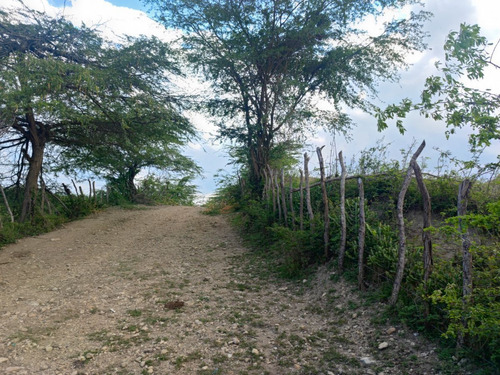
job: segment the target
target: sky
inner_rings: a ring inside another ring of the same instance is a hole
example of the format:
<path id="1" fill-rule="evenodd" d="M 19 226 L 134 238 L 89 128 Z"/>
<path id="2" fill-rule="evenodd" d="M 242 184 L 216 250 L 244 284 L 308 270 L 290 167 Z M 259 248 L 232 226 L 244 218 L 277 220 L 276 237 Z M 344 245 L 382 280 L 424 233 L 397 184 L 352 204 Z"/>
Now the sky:
<path id="1" fill-rule="evenodd" d="M 403 98 L 408 97 L 416 99 L 421 91 L 426 77 L 436 73 L 434 64 L 438 61 L 445 61 L 442 49 L 447 34 L 453 30 L 458 30 L 461 23 L 479 24 L 483 34 L 491 42 L 496 42 L 500 37 L 500 0 L 424 0 L 424 9 L 435 14 L 425 26 L 425 30 L 431 35 L 426 41 L 430 48 L 424 52 L 408 57 L 413 66 L 409 70 L 401 72 L 401 80 L 397 83 L 381 83 L 378 88 L 381 104 L 397 103 Z M 383 143 L 389 143 L 390 158 L 401 159 L 401 149 L 407 149 L 414 139 L 418 144 L 425 139 L 427 146 L 422 155 L 427 158 L 428 170 L 432 170 L 436 166 L 439 153 L 435 148 L 451 151 L 454 156 L 464 159 L 469 159 L 467 140 L 468 132 L 466 128 L 446 140 L 444 125 L 412 113 L 404 122 L 407 131 L 403 137 L 393 125 L 383 132 L 377 132 L 375 119 L 369 115 L 358 111 L 349 111 L 356 127 L 351 131 L 350 140 L 321 131 L 311 136 L 305 150 L 310 154 L 314 153 L 317 146 L 325 146 L 324 154 L 328 161 L 334 139 L 337 152 L 342 150 L 346 160 L 350 160 L 366 148 L 375 146 L 377 140 L 383 139 Z M 138 0 L 23 0 L 27 6 L 52 14 L 63 13 L 77 24 L 83 22 L 88 25 L 99 25 L 106 36 L 113 37 L 122 34 L 135 35 L 154 35 L 167 40 L 173 38 L 162 27 L 148 17 L 146 13 L 147 8 Z M 200 114 L 192 113 L 189 116 L 200 132 L 199 139 L 190 143 L 185 153 L 194 159 L 204 170 L 203 175 L 195 181 L 201 193 L 206 194 L 214 192 L 217 186 L 214 176 L 220 170 L 232 171 L 224 147 L 216 142 L 216 128 Z M 500 72 L 489 70 L 484 82 L 478 85 L 484 88 L 498 88 L 500 81 Z M 485 153 L 483 162 L 495 161 L 500 151 L 500 144 L 496 143 Z M 187 80 L 179 83 L 201 92 L 203 86 Z M 0 8 L 14 5 L 18 0 L 0 0 Z M 494 57 L 495 63 L 500 64 L 500 51 Z"/>

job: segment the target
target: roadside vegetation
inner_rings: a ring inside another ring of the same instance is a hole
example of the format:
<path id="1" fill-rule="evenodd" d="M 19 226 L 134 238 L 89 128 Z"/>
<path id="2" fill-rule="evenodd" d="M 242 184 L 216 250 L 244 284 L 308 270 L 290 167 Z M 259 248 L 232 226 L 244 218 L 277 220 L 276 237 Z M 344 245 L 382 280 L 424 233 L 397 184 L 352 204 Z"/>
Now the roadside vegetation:
<path id="1" fill-rule="evenodd" d="M 0 212 L 0 246 L 22 237 L 48 231 L 69 220 L 81 217 L 109 205 L 138 203 L 149 204 L 191 204 L 196 189 L 190 182 L 199 170 L 195 163 L 180 151 L 195 135 L 195 128 L 182 113 L 182 98 L 173 94 L 172 76 L 180 75 L 179 56 L 169 45 L 153 37 L 104 39 L 98 31 L 84 25 L 77 27 L 62 16 L 54 17 L 29 9 L 21 3 L 21 7 L 13 11 L 0 10 L 0 150 L 2 157 L 0 181 L 3 197 Z M 95 179 L 105 185 L 96 190 Z"/>
<path id="2" fill-rule="evenodd" d="M 466 357 L 471 369 L 483 368 L 484 374 L 493 373 L 500 363 L 500 348 L 498 340 L 500 327 L 499 275 L 500 179 L 498 175 L 490 180 L 479 180 L 475 182 L 470 196 L 467 216 L 457 217 L 457 196 L 461 179 L 458 174 L 451 171 L 438 177 L 427 175 L 425 182 L 432 201 L 432 225 L 429 229 L 433 245 L 433 268 L 429 280 L 425 284 L 422 260 L 422 199 L 415 179 L 410 185 L 406 197 L 404 210 L 406 221 L 408 247 L 405 273 L 398 300 L 377 318 L 381 322 L 395 319 L 407 324 L 417 331 L 441 342 L 441 356 L 455 363 Z M 327 264 L 333 271 L 338 269 L 337 256 L 341 241 L 341 230 L 339 196 L 340 184 L 337 180 L 327 186 L 331 221 L 328 235 L 331 253 L 325 258 L 323 238 L 322 196 L 320 186 L 311 189 L 311 202 L 316 213 L 312 221 L 305 219 L 303 231 L 298 229 L 299 223 L 284 222 L 272 208 L 272 201 L 256 200 L 242 194 L 241 185 L 228 180 L 226 185 L 220 188 L 219 194 L 206 205 L 207 214 L 233 213 L 233 219 L 247 241 L 268 264 L 273 273 L 288 279 L 302 279 L 313 273 L 320 265 Z M 383 175 L 376 173 L 364 175 L 366 225 L 364 278 L 362 295 L 369 301 L 389 302 L 398 261 L 398 236 L 396 212 L 397 199 L 404 177 L 403 171 L 396 162 L 382 166 Z M 346 187 L 347 239 L 343 278 L 358 283 L 359 219 L 359 194 L 356 180 L 347 180 Z M 467 230 L 472 239 L 471 251 L 473 255 L 473 296 L 466 305 L 462 299 L 462 230 Z M 299 178 L 296 174 L 292 182 L 295 188 L 299 187 Z M 294 208 L 297 219 L 300 208 L 296 199 Z M 457 348 L 457 338 L 464 336 L 464 343 Z M 459 219 L 465 226 L 460 231 Z"/>
<path id="3" fill-rule="evenodd" d="M 195 128 L 184 115 L 184 109 L 199 110 L 215 119 L 218 139 L 228 142 L 231 162 L 238 167 L 238 175 L 225 180 L 217 196 L 208 203 L 207 213 L 236 212 L 235 220 L 250 243 L 264 255 L 283 277 L 297 278 L 323 264 L 338 270 L 337 276 L 355 280 L 369 299 L 388 301 L 388 317 L 397 317 L 423 333 L 438 338 L 455 358 L 472 358 L 487 373 L 500 367 L 500 258 L 499 254 L 500 200 L 499 159 L 482 163 L 481 154 L 499 145 L 500 94 L 493 89 L 477 89 L 471 82 L 483 79 L 486 69 L 500 69 L 478 25 L 461 24 L 459 30 L 450 33 L 444 45 L 445 61 L 436 64 L 436 75 L 426 78 L 419 100 L 409 99 L 382 108 L 376 97 L 379 82 L 397 82 L 399 70 L 408 66 L 407 56 L 426 49 L 424 26 L 431 14 L 424 11 L 408 12 L 406 6 L 416 6 L 414 0 L 363 1 L 291 0 L 178 0 L 174 1 L 144 0 L 159 23 L 180 33 L 177 42 L 169 44 L 152 37 L 105 39 L 98 31 L 84 25 L 76 26 L 63 17 L 51 17 L 22 5 L 17 11 L 0 10 L 0 184 L 3 203 L 0 209 L 0 245 L 47 230 L 110 205 L 151 204 L 192 204 L 195 190 L 190 181 L 200 170 L 182 151 L 196 136 Z M 317 151 L 321 173 L 307 173 L 309 156 L 305 156 L 304 171 L 300 170 L 298 155 L 314 132 L 322 127 L 336 135 L 348 135 L 353 124 L 347 113 L 354 109 L 372 116 L 380 131 L 394 125 L 404 134 L 406 116 L 413 111 L 447 125 L 446 135 L 450 137 L 459 129 L 469 128 L 470 160 L 458 161 L 444 151 L 442 157 L 456 162 L 455 167 L 426 174 L 416 181 L 410 178 L 422 174 L 411 146 L 402 161 L 387 160 L 383 142 L 363 151 L 357 161 L 346 168 L 342 156 L 330 166 L 331 176 L 326 175 L 320 147 Z M 191 73 L 204 78 L 211 89 L 210 96 L 199 98 L 178 96 L 174 81 Z M 430 196 L 432 225 L 421 228 L 421 211 L 427 207 L 424 191 Z M 375 34 L 363 26 L 377 18 L 386 19 Z M 312 186 L 303 206 L 303 172 Z M 93 179 L 105 180 L 104 187 L 96 190 Z M 432 239 L 434 254 L 422 239 Z M 364 186 L 364 203 L 360 203 L 360 186 Z"/>

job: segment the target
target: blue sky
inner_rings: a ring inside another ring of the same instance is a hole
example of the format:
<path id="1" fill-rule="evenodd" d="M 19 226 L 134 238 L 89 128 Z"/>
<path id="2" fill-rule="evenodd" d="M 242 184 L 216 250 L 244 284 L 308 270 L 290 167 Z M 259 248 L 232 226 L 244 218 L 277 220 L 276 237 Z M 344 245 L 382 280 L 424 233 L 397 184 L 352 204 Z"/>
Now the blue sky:
<path id="1" fill-rule="evenodd" d="M 409 58 L 413 66 L 407 71 L 402 71 L 400 83 L 380 83 L 379 88 L 379 97 L 383 105 L 398 102 L 405 97 L 417 97 L 421 91 L 426 77 L 436 73 L 434 65 L 436 61 L 444 59 L 442 48 L 447 34 L 453 30 L 457 30 L 462 22 L 481 25 L 483 34 L 492 42 L 496 42 L 500 37 L 500 23 L 497 18 L 500 13 L 500 0 L 424 0 L 424 9 L 432 12 L 435 16 L 424 26 L 430 35 L 428 40 L 429 50 Z M 375 145 L 377 140 L 384 137 L 385 143 L 390 143 L 390 158 L 400 159 L 400 150 L 407 148 L 415 139 L 419 144 L 424 138 L 428 145 L 422 154 L 428 159 L 429 169 L 435 168 L 439 154 L 434 148 L 451 151 L 453 155 L 463 159 L 468 159 L 467 146 L 468 129 L 464 129 L 448 139 L 444 136 L 445 126 L 414 114 L 405 119 L 406 134 L 402 136 L 394 126 L 381 133 L 377 132 L 375 118 L 358 111 L 351 111 L 351 117 L 357 126 L 352 132 L 350 141 L 338 136 L 335 138 L 337 151 L 342 150 L 347 161 L 362 150 Z M 146 7 L 139 0 L 74 0 L 67 2 L 64 12 L 76 23 L 83 22 L 89 25 L 102 24 L 104 34 L 111 36 L 126 33 L 130 35 L 151 34 L 168 39 L 170 34 L 144 14 Z M 229 170 L 227 157 L 222 146 L 213 142 L 216 130 L 212 124 L 198 113 L 191 117 L 200 132 L 200 139 L 192 143 L 185 152 L 204 168 L 203 178 L 196 180 L 202 193 L 209 193 L 214 191 L 216 187 L 214 176 L 220 168 Z M 334 135 L 319 130 L 316 134 L 310 136 L 306 151 L 312 154 L 317 146 L 326 145 L 325 155 L 329 155 Z M 28 5 L 41 10 L 58 12 L 64 4 L 64 0 L 24 0 Z M 479 84 L 484 88 L 489 87 L 496 90 L 500 81 L 500 72 L 489 71 L 485 83 Z M 500 152 L 500 145 L 497 141 L 485 155 L 485 161 L 494 161 Z M 17 0 L 0 0 L 0 8 L 13 4 Z M 199 88 L 190 81 L 185 81 L 184 86 Z M 495 62 L 500 65 L 500 49 L 495 56 Z M 51 10 L 51 5 L 60 8 Z"/>

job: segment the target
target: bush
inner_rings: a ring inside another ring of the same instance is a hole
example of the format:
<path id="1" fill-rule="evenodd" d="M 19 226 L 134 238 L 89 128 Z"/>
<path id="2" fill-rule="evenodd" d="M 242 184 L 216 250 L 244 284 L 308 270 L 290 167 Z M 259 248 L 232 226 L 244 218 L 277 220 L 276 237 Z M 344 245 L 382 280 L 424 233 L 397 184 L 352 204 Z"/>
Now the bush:
<path id="1" fill-rule="evenodd" d="M 170 179 L 159 177 L 153 174 L 150 174 L 140 181 L 137 190 L 137 195 L 136 200 L 141 203 L 152 204 L 183 205 L 193 205 L 193 201 L 196 193 L 196 186 L 189 184 L 191 177 L 186 177 L 179 179 Z"/>

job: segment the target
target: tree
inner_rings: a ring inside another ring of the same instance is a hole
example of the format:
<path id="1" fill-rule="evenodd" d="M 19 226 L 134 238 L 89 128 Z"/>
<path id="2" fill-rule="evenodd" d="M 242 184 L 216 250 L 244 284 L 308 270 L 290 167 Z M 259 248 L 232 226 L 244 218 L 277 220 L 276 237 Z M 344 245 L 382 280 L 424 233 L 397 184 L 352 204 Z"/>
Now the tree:
<path id="1" fill-rule="evenodd" d="M 190 122 L 173 108 L 156 101 L 142 101 L 136 100 L 133 107 L 118 106 L 122 109 L 113 108 L 121 117 L 128 127 L 117 129 L 120 131 L 104 133 L 100 139 L 88 138 L 89 134 L 85 134 L 85 129 L 81 127 L 72 132 L 72 138 L 69 142 L 66 136 L 64 140 L 64 146 L 53 161 L 56 170 L 63 170 L 67 173 L 75 173 L 79 171 L 86 171 L 105 178 L 109 182 L 119 187 L 121 192 L 132 201 L 136 200 L 137 191 L 134 179 L 141 170 L 146 167 L 154 167 L 171 172 L 188 176 L 198 172 L 198 168 L 192 160 L 181 153 L 180 147 L 195 135 L 194 130 Z"/>
<path id="2" fill-rule="evenodd" d="M 376 93 L 376 84 L 379 79 L 395 80 L 397 69 L 405 64 L 405 54 L 423 48 L 421 26 L 428 13 L 411 13 L 407 18 L 393 19 L 385 23 L 383 31 L 376 36 L 368 35 L 358 25 L 370 16 L 380 16 L 389 10 L 397 10 L 414 1 L 388 0 L 374 2 L 361 0 L 302 0 L 143 0 L 157 11 L 156 18 L 168 27 L 179 28 L 184 32 L 183 43 L 190 62 L 212 83 L 214 96 L 207 104 L 209 109 L 221 119 L 219 126 L 221 136 L 239 145 L 245 154 L 253 188 L 259 191 L 266 167 L 270 161 L 273 147 L 298 135 L 309 125 L 328 125 L 338 130 L 346 126 L 348 119 L 342 112 L 342 104 L 370 111 L 374 108 L 366 93 Z M 320 111 L 313 105 L 318 98 L 329 100 L 331 109 Z"/>
<path id="3" fill-rule="evenodd" d="M 76 27 L 62 17 L 52 18 L 43 13 L 25 9 L 14 13 L 0 12 L 0 123 L 2 140 L 0 144 L 3 149 L 17 149 L 20 154 L 17 165 L 17 182 L 20 187 L 25 165 L 27 169 L 24 181 L 24 196 L 19 220 L 24 221 L 34 214 L 38 182 L 45 156 L 46 146 L 50 144 L 73 148 L 93 142 L 111 139 L 109 134 L 123 134 L 130 126 L 130 121 L 136 121 L 148 105 L 160 111 L 159 117 L 166 121 L 166 114 L 175 115 L 172 98 L 167 91 L 167 71 L 177 71 L 171 60 L 171 49 L 155 38 L 126 39 L 123 43 L 106 42 L 94 31 L 84 26 Z M 185 143 L 187 134 L 192 134 L 192 128 L 184 122 L 180 123 L 175 119 L 168 124 L 174 130 L 178 125 L 180 130 L 170 132 L 176 143 Z M 141 121 L 136 123 L 146 128 L 148 124 Z"/>
<path id="4" fill-rule="evenodd" d="M 436 67 L 441 74 L 428 77 L 421 95 L 421 101 L 414 102 L 409 99 L 405 99 L 398 104 L 392 105 L 377 114 L 379 129 L 386 129 L 388 120 L 397 118 L 397 127 L 404 133 L 403 118 L 411 111 L 418 111 L 424 116 L 439 121 L 444 121 L 448 128 L 445 135 L 450 136 L 458 129 L 468 125 L 472 130 L 469 135 L 469 142 L 471 151 L 476 152 L 500 139 L 500 93 L 472 87 L 472 81 L 483 80 L 487 66 L 498 70 L 500 67 L 493 60 L 494 49 L 491 54 L 487 52 L 488 43 L 485 37 L 481 36 L 479 25 L 473 25 L 461 24 L 458 32 L 454 31 L 449 34 L 444 45 L 445 57 L 445 63 L 437 62 Z M 498 166 L 498 162 L 489 166 Z"/>

